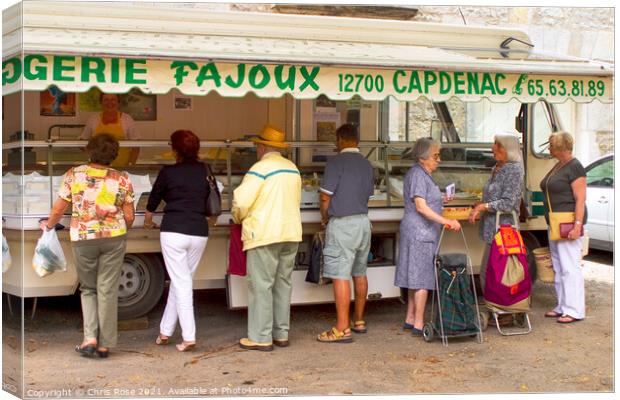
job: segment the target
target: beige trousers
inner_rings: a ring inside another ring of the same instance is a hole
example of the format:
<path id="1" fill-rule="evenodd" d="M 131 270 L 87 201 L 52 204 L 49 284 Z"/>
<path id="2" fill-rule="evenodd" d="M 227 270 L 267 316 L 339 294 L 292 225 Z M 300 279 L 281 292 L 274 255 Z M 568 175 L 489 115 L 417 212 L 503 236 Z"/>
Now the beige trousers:
<path id="1" fill-rule="evenodd" d="M 101 239 L 93 240 L 91 244 L 85 242 L 72 246 L 80 286 L 84 333 L 84 339 L 97 339 L 99 347 L 112 347 L 117 344 L 118 300 L 119 281 L 126 247 L 126 240 L 124 236 L 119 238 Z"/>

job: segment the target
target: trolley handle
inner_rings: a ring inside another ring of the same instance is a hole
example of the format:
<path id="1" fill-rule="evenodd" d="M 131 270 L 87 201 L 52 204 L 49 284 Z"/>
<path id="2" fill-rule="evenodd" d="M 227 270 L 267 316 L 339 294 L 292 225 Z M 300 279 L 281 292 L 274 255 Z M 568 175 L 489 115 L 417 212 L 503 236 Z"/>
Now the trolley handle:
<path id="1" fill-rule="evenodd" d="M 442 226 L 442 228 L 435 255 L 436 258 L 439 254 L 440 248 L 441 248 L 441 244 L 446 228 L 445 226 Z M 468 260 L 469 262 L 469 250 L 464 232 L 463 228 L 461 228 L 460 231 L 464 244 L 465 247 Z"/>
<path id="2" fill-rule="evenodd" d="M 514 210 L 507 212 L 497 211 L 496 214 L 496 218 L 495 227 L 496 231 L 499 229 L 500 225 L 499 221 L 501 215 L 510 215 L 513 217 L 513 221 L 514 223 L 510 225 L 515 229 L 519 230 L 519 220 Z"/>

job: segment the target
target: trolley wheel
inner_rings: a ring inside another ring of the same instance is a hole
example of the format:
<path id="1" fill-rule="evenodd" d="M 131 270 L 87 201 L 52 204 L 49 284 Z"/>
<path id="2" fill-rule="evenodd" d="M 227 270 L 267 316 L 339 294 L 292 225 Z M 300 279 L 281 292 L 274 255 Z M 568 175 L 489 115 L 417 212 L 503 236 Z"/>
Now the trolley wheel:
<path id="1" fill-rule="evenodd" d="M 423 327 L 423 339 L 427 342 L 431 342 L 434 338 L 434 332 L 433 325 L 430 323 L 426 323 Z"/>
<path id="2" fill-rule="evenodd" d="M 479 314 L 480 322 L 481 326 L 480 327 L 482 331 L 486 331 L 488 327 L 489 320 L 489 316 L 488 312 L 480 311 Z"/>

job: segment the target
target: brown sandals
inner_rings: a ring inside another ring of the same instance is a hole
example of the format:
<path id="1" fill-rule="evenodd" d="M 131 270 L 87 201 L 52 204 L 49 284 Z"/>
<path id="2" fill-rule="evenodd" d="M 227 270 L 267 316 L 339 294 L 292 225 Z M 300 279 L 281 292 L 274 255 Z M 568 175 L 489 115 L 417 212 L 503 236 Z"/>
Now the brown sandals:
<path id="1" fill-rule="evenodd" d="M 354 321 L 353 325 L 351 328 L 351 329 L 353 332 L 362 334 L 367 332 L 367 328 L 366 323 L 364 320 L 356 320 L 358 321 Z"/>
<path id="2" fill-rule="evenodd" d="M 340 332 L 336 327 L 332 327 L 330 330 L 323 332 L 316 337 L 319 342 L 332 343 L 349 343 L 353 341 L 352 335 L 351 334 L 351 330 L 348 328 Z"/>

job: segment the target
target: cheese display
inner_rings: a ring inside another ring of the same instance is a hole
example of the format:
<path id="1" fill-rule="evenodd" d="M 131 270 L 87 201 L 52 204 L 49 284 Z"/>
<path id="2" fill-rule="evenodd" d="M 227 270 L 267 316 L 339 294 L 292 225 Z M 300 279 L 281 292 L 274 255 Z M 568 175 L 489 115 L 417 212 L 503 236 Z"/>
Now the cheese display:
<path id="1" fill-rule="evenodd" d="M 469 217 L 471 209 L 470 207 L 452 207 L 448 208 L 444 208 L 442 212 L 443 217 L 450 219 L 461 220 L 467 220 Z"/>

